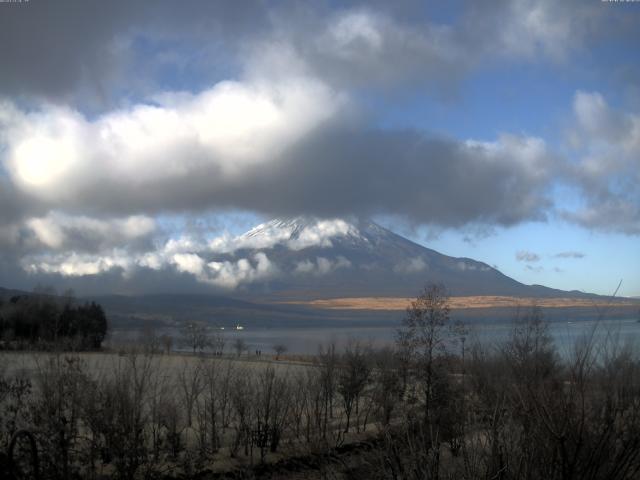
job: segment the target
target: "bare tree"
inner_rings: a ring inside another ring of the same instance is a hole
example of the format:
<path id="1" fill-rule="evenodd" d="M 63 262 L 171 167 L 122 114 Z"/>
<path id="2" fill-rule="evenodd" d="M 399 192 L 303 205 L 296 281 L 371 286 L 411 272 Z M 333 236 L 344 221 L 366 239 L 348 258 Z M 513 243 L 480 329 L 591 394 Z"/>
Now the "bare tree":
<path id="1" fill-rule="evenodd" d="M 157 333 L 155 329 L 152 325 L 146 325 L 139 331 L 136 343 L 142 350 L 146 354 L 157 354 L 160 350 L 161 344 L 161 340 Z"/>
<path id="2" fill-rule="evenodd" d="M 537 381 L 550 375 L 554 370 L 558 361 L 548 324 L 544 319 L 542 311 L 538 306 L 533 305 L 526 309 L 518 307 L 509 341 L 503 346 L 503 353 L 507 358 L 509 363 L 515 371 L 515 378 L 524 381 Z"/>
<path id="3" fill-rule="evenodd" d="M 192 427 L 192 420 L 193 410 L 199 396 L 204 388 L 203 383 L 203 364 L 199 361 L 194 364 L 187 358 L 183 358 L 183 364 L 178 374 L 178 382 L 182 395 L 187 416 L 187 426 Z"/>
<path id="4" fill-rule="evenodd" d="M 65 355 L 57 354 L 46 358 L 42 365 L 38 363 L 36 384 L 38 393 L 31 405 L 32 409 L 31 415 L 34 422 L 39 425 L 38 439 L 44 468 L 62 478 L 67 478 L 78 473 L 78 458 L 77 454 L 81 440 L 82 399 L 88 382 L 85 363 L 77 355 Z"/>
<path id="5" fill-rule="evenodd" d="M 297 372 L 293 377 L 291 412 L 293 423 L 294 434 L 296 438 L 300 438 L 302 433 L 302 427 L 305 413 L 310 401 L 310 395 L 307 386 L 307 377 L 306 372 Z"/>
<path id="6" fill-rule="evenodd" d="M 149 418 L 147 429 L 151 442 L 151 450 L 154 462 L 159 462 L 161 449 L 166 437 L 162 422 L 162 409 L 167 397 L 171 391 L 172 384 L 168 381 L 169 377 L 155 362 L 149 371 L 149 382 L 147 400 L 146 400 Z"/>
<path id="7" fill-rule="evenodd" d="M 344 354 L 342 357 L 342 364 L 338 373 L 337 388 L 343 400 L 343 406 L 346 417 L 345 433 L 349 433 L 351 415 L 355 406 L 356 416 L 358 413 L 360 397 L 370 377 L 371 369 L 368 357 L 370 353 L 357 342 L 350 342 L 347 346 Z"/>
<path id="8" fill-rule="evenodd" d="M 276 452 L 283 432 L 291 400 L 289 385 L 285 379 L 277 375 L 274 367 L 270 366 L 258 374 L 254 400 L 254 415 L 257 421 L 257 428 L 254 432 L 254 439 L 260 449 L 261 461 L 264 461 L 267 451 Z"/>
<path id="9" fill-rule="evenodd" d="M 183 435 L 186 428 L 186 422 L 184 412 L 176 397 L 168 394 L 160 405 L 160 423 L 166 432 L 165 438 L 168 449 L 169 457 L 175 461 L 184 448 Z"/>
<path id="10" fill-rule="evenodd" d="M 319 374 L 319 382 L 322 402 L 321 407 L 322 422 L 321 425 L 322 438 L 326 440 L 329 432 L 329 422 L 333 417 L 333 409 L 336 390 L 337 379 L 338 357 L 335 343 L 331 343 L 325 348 L 321 345 L 319 348 L 319 352 L 316 360 Z"/>
<path id="11" fill-rule="evenodd" d="M 200 422 L 207 430 L 212 452 L 217 452 L 221 445 L 221 438 L 228 423 L 229 412 L 230 406 L 229 395 L 233 370 L 232 362 L 226 362 L 222 363 L 216 360 L 210 360 L 204 367 L 203 411 L 201 414 Z"/>
<path id="12" fill-rule="evenodd" d="M 375 367 L 373 399 L 377 406 L 382 418 L 382 423 L 385 427 L 390 424 L 392 415 L 401 401 L 403 391 L 402 384 L 402 380 L 398 374 L 400 367 L 400 363 L 396 354 L 391 348 L 386 348 L 376 352 L 375 360 Z"/>
<path id="13" fill-rule="evenodd" d="M 287 350 L 287 347 L 283 344 L 277 344 L 273 346 L 273 349 L 276 354 L 276 360 L 279 360 L 279 357 L 284 354 Z"/>
<path id="14" fill-rule="evenodd" d="M 249 451 L 251 444 L 251 429 L 253 421 L 252 414 L 252 404 L 254 396 L 254 387 L 252 375 L 247 369 L 239 369 L 231 385 L 230 396 L 231 402 L 235 416 L 233 424 L 235 431 L 235 437 L 230 448 L 231 457 L 236 457 L 240 447 L 244 445 L 244 451 L 245 455 L 249 455 Z"/>
<path id="15" fill-rule="evenodd" d="M 241 338 L 237 338 L 234 342 L 233 347 L 235 351 L 237 356 L 240 357 L 244 351 L 245 351 L 249 348 L 248 347 L 245 341 Z"/>
<path id="16" fill-rule="evenodd" d="M 187 321 L 182 324 L 180 331 L 182 344 L 187 347 L 192 349 L 194 354 L 198 351 L 202 351 L 208 346 L 210 341 L 207 327 L 203 322 Z"/>
<path id="17" fill-rule="evenodd" d="M 159 338 L 161 344 L 163 348 L 164 353 L 168 355 L 169 354 L 171 353 L 173 345 L 173 337 L 167 334 L 162 334 Z"/>
<path id="18" fill-rule="evenodd" d="M 437 384 L 442 374 L 439 361 L 444 353 L 449 332 L 446 327 L 450 319 L 449 299 L 445 287 L 441 284 L 428 284 L 417 298 L 407 308 L 406 315 L 402 322 L 403 328 L 398 331 L 398 343 L 400 347 L 406 354 L 410 362 L 415 365 L 417 378 L 422 386 L 424 406 L 425 422 L 429 421 L 432 407 L 437 395 Z"/>
<path id="19" fill-rule="evenodd" d="M 212 341 L 212 345 L 215 355 L 219 356 L 223 355 L 226 343 L 226 339 L 223 333 L 217 331 L 213 337 Z"/>
<path id="20" fill-rule="evenodd" d="M 153 379 L 152 356 L 137 356 L 133 354 L 119 359 L 110 375 L 102 378 L 98 386 L 98 401 L 97 416 L 94 420 L 95 431 L 99 433 L 103 443 L 101 448 L 103 464 L 112 463 L 119 478 L 133 479 L 140 468 L 149 462 L 145 429 L 152 419 L 147 404 Z"/>

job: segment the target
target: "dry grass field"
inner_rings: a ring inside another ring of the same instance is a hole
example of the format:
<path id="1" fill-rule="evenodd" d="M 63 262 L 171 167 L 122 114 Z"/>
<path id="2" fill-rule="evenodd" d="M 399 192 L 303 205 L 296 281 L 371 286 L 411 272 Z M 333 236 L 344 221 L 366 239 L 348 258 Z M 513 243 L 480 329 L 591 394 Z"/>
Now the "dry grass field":
<path id="1" fill-rule="evenodd" d="M 166 378 L 174 377 L 186 368 L 192 368 L 205 363 L 224 368 L 230 367 L 236 369 L 258 373 L 269 367 L 275 367 L 278 372 L 292 374 L 303 371 L 311 365 L 295 357 L 285 356 L 276 361 L 271 355 L 259 358 L 245 354 L 239 357 L 233 354 L 229 354 L 222 357 L 213 357 L 209 355 L 199 355 L 183 354 L 174 352 L 168 355 L 155 354 L 151 356 L 138 354 L 139 357 L 151 362 L 150 368 L 154 371 L 161 371 Z M 49 352 L 7 351 L 0 352 L 0 372 L 5 375 L 12 375 L 17 374 L 33 378 L 37 373 L 46 369 L 48 363 L 58 355 Z M 66 353 L 61 356 L 71 356 L 80 360 L 91 375 L 95 376 L 115 374 L 126 363 L 130 362 L 132 352 L 122 353 L 104 351 L 102 352 L 90 352 Z"/>
<path id="2" fill-rule="evenodd" d="M 510 307 L 535 305 L 545 308 L 570 308 L 574 307 L 603 308 L 613 305 L 618 306 L 640 307 L 640 301 L 632 299 L 611 299 L 605 298 L 601 299 L 581 298 L 537 298 L 502 296 L 452 296 L 449 303 L 452 310 L 463 309 L 506 308 Z M 308 301 L 290 301 L 282 303 L 305 305 L 323 309 L 350 310 L 387 310 L 394 311 L 405 310 L 413 299 L 400 297 L 351 297 L 347 298 L 321 299 Z"/>

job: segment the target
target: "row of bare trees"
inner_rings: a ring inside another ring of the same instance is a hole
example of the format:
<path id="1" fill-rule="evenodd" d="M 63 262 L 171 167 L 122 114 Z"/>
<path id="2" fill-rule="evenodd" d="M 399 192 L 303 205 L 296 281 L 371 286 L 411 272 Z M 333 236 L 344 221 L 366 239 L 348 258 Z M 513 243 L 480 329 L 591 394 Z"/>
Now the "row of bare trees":
<path id="1" fill-rule="evenodd" d="M 228 339 L 223 332 L 217 329 L 212 329 L 210 325 L 199 321 L 189 320 L 182 322 L 178 331 L 177 345 L 188 350 L 191 354 L 212 353 L 217 356 L 222 356 L 227 352 L 226 347 L 230 347 L 232 351 L 238 358 L 249 351 L 249 344 L 241 337 L 235 339 L 229 344 Z M 172 353 L 174 346 L 174 338 L 167 333 L 158 334 L 153 327 L 148 326 L 140 330 L 136 343 L 138 348 L 149 354 Z M 286 344 L 276 343 L 271 347 L 277 361 L 287 350 Z M 263 352 L 256 350 L 256 357 Z"/>
<path id="2" fill-rule="evenodd" d="M 465 356 L 466 331 L 450 321 L 447 296 L 443 286 L 431 285 L 410 306 L 398 339 L 400 361 L 405 364 L 409 388 L 404 389 L 402 412 L 382 432 L 382 442 L 370 455 L 368 468 L 361 468 L 360 478 L 445 479 L 633 479 L 640 477 L 640 362 L 634 347 L 598 323 L 561 358 L 540 309 L 534 306 L 518 310 L 509 339 L 497 345 L 473 344 Z M 357 472 L 351 471 L 352 478 L 358 478 Z"/>
<path id="3" fill-rule="evenodd" d="M 40 467 L 45 478 L 96 478 L 106 475 L 127 479 L 164 474 L 189 474 L 214 466 L 222 459 L 231 459 L 240 465 L 262 462 L 271 454 L 323 452 L 341 445 L 348 435 L 374 431 L 375 422 L 388 423 L 400 394 L 391 350 L 377 353 L 365 345 L 354 343 L 339 353 L 333 344 L 321 349 L 315 363 L 304 366 L 237 362 L 234 358 L 169 356 L 152 354 L 147 351 L 117 355 L 107 354 L 39 354 L 29 358 L 29 368 L 10 366 L 12 356 L 7 355 L 0 385 L 0 448 L 5 448 L 16 431 L 26 429 L 35 433 L 41 458 Z"/>

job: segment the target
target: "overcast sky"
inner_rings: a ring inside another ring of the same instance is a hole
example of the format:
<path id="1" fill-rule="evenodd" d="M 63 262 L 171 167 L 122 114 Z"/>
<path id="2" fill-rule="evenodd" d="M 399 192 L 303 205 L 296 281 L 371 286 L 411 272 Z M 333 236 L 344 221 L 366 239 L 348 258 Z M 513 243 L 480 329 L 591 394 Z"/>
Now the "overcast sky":
<path id="1" fill-rule="evenodd" d="M 621 295 L 640 294 L 640 3 L 581 1 L 360 2 L 63 0 L 0 3 L 0 286 L 27 288 L 39 282 L 119 290 L 132 277 L 144 282 L 146 270 L 173 269 L 186 274 L 198 271 L 189 258 L 199 241 L 212 246 L 272 217 L 309 214 L 324 218 L 368 217 L 441 253 L 481 260 L 522 282 L 608 294 L 623 280 Z M 230 265 L 250 281 L 265 271 L 264 258 Z M 155 276 L 150 289 L 170 288 Z"/>

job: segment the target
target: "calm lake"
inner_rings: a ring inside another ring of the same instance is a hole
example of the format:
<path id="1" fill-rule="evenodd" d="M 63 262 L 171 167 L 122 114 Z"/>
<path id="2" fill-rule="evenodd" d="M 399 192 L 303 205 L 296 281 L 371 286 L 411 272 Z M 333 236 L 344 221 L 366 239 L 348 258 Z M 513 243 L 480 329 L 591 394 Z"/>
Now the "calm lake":
<path id="1" fill-rule="evenodd" d="M 303 328 L 246 329 L 241 331 L 224 332 L 229 347 L 236 338 L 242 338 L 249 346 L 249 351 L 258 350 L 271 353 L 273 345 L 280 343 L 285 345 L 290 353 L 317 353 L 319 345 L 335 342 L 338 347 L 343 347 L 350 341 L 358 341 L 370 343 L 376 347 L 394 343 L 397 327 L 393 326 L 377 327 Z M 588 335 L 593 335 L 598 339 L 617 340 L 624 344 L 628 342 L 635 345 L 640 343 L 640 323 L 633 320 L 612 320 L 614 321 L 557 323 L 549 324 L 551 334 L 561 355 L 569 354 L 576 341 Z M 513 329 L 513 324 L 469 325 L 468 344 L 477 341 L 484 345 L 498 345 L 508 339 Z"/>
<path id="2" fill-rule="evenodd" d="M 333 342 L 341 349 L 351 341 L 365 342 L 377 347 L 394 344 L 396 332 L 400 324 L 381 326 L 309 327 L 246 327 L 242 330 L 228 329 L 219 332 L 224 336 L 226 343 L 225 350 L 229 352 L 233 351 L 233 343 L 238 339 L 244 340 L 250 353 L 260 350 L 265 354 L 273 352 L 273 346 L 277 344 L 286 345 L 288 353 L 301 354 L 310 354 L 317 353 L 319 345 L 326 345 Z M 571 352 L 576 340 L 592 335 L 599 340 L 615 341 L 621 344 L 640 345 L 640 323 L 635 319 L 617 320 L 558 322 L 549 323 L 549 329 L 561 355 L 566 356 Z M 497 346 L 508 339 L 513 329 L 513 323 L 473 323 L 468 325 L 467 345 L 477 342 L 487 346 Z M 113 332 L 111 343 L 116 344 L 134 341 L 139 335 L 137 331 L 127 330 L 118 330 Z M 180 350 L 178 330 L 171 329 L 156 333 L 168 333 L 176 339 L 174 343 L 175 348 Z"/>

